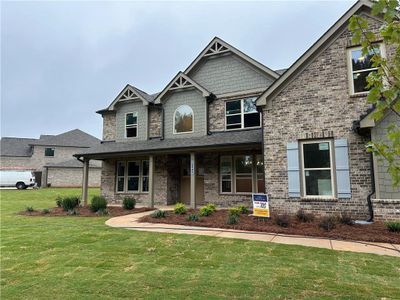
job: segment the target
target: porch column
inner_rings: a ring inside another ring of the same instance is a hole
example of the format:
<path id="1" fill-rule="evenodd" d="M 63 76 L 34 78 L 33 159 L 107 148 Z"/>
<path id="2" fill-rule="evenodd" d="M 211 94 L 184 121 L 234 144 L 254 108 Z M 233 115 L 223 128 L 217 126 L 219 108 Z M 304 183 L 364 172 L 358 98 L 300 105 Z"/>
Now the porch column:
<path id="1" fill-rule="evenodd" d="M 150 207 L 153 208 L 154 208 L 154 157 L 155 156 L 151 155 L 149 157 L 149 191 Z"/>
<path id="2" fill-rule="evenodd" d="M 81 205 L 87 206 L 88 190 L 89 164 L 89 159 L 86 159 L 85 157 L 83 164 L 83 171 L 82 190 L 82 201 Z"/>
<path id="3" fill-rule="evenodd" d="M 196 158 L 195 153 L 190 153 L 190 207 L 192 208 L 196 208 L 196 168 L 197 170 L 196 162 Z"/>

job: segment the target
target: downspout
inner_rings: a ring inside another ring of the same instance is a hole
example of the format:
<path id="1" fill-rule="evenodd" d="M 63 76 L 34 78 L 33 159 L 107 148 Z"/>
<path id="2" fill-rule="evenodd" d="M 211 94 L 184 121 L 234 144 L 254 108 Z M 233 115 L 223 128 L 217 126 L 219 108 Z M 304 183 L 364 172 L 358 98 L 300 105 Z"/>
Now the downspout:
<path id="1" fill-rule="evenodd" d="M 262 141 L 262 154 L 263 169 L 264 183 L 264 192 L 266 195 L 266 178 L 265 169 L 264 152 L 265 148 L 264 143 L 264 112 L 262 107 L 257 107 L 257 110 L 260 111 L 261 115 L 261 123 Z"/>
<path id="2" fill-rule="evenodd" d="M 370 159 L 371 185 L 372 189 L 370 194 L 368 194 L 367 199 L 368 209 L 369 213 L 369 217 L 367 221 L 368 222 L 373 222 L 374 218 L 374 214 L 372 202 L 371 198 L 376 192 L 375 180 L 374 171 L 374 163 L 373 154 L 371 151 L 370 155 Z"/>
<path id="3" fill-rule="evenodd" d="M 164 140 L 165 132 L 165 126 L 164 122 L 165 118 L 165 113 L 163 105 L 161 103 L 161 136 L 160 140 Z"/>

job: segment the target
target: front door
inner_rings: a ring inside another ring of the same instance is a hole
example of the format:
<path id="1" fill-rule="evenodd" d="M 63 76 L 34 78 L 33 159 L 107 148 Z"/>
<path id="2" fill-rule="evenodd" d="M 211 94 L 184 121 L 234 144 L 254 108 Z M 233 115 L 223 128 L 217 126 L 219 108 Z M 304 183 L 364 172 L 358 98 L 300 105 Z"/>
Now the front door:
<path id="1" fill-rule="evenodd" d="M 180 202 L 190 205 L 190 157 L 183 157 L 181 163 L 181 179 L 180 198 Z M 204 205 L 204 170 L 201 159 L 197 158 L 196 186 L 196 206 Z"/>

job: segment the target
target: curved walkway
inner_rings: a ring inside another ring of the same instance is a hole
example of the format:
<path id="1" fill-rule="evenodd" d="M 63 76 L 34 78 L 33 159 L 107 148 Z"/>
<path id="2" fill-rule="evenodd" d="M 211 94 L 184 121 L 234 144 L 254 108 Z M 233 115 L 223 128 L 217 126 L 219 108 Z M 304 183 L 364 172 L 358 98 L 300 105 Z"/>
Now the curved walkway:
<path id="1" fill-rule="evenodd" d="M 337 240 L 325 238 L 299 236 L 270 233 L 237 230 L 218 228 L 197 227 L 180 225 L 153 223 L 143 223 L 138 221 L 141 217 L 152 213 L 152 211 L 116 217 L 107 220 L 105 224 L 112 227 L 143 231 L 167 233 L 188 234 L 213 236 L 217 237 L 234 238 L 269 242 L 323 248 L 335 250 L 347 251 L 385 255 L 400 257 L 400 244 L 361 242 Z"/>

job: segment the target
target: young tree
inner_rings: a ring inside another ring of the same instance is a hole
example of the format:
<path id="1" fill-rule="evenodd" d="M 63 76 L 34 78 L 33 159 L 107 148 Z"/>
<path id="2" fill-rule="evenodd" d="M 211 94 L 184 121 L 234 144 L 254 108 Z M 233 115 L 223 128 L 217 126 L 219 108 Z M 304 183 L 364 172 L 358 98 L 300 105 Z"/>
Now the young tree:
<path id="1" fill-rule="evenodd" d="M 377 68 L 377 72 L 371 72 L 367 79 L 369 91 L 367 98 L 368 102 L 374 105 L 375 109 L 372 116 L 377 123 L 389 112 L 393 112 L 400 121 L 400 23 L 399 0 L 376 0 L 372 7 L 372 15 L 383 17 L 383 23 L 379 30 L 378 36 L 369 29 L 367 20 L 361 16 L 355 15 L 350 19 L 349 30 L 353 33 L 352 42 L 355 44 L 360 44 L 362 48 L 362 55 L 372 55 L 371 59 L 373 66 Z M 400 130 L 399 121 L 389 125 L 386 129 L 386 137 L 385 141 L 371 141 L 368 145 L 368 151 L 372 152 L 388 162 L 388 171 L 391 175 L 394 186 L 400 186 Z M 388 50 L 394 54 L 387 57 L 382 57 L 376 42 L 382 39 Z"/>

